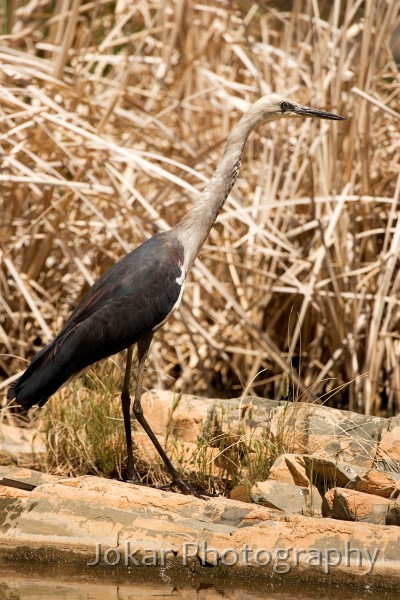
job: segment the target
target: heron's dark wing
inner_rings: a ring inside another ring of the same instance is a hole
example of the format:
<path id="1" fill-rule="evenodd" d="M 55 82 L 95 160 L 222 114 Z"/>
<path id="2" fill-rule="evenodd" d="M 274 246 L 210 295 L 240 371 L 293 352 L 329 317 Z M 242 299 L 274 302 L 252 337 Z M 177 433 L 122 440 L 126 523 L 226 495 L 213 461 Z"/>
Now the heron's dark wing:
<path id="1" fill-rule="evenodd" d="M 10 388 L 8 398 L 15 398 L 25 409 L 37 403 L 41 405 L 63 384 L 88 366 L 133 344 L 144 334 L 152 332 L 165 321 L 180 299 L 183 283 L 182 273 L 183 249 L 171 235 L 162 233 L 154 236 L 125 257 L 99 278 L 82 300 L 55 339 L 38 354 L 18 381 Z"/>
<path id="2" fill-rule="evenodd" d="M 75 309 L 63 327 L 57 337 L 62 336 L 73 327 L 96 313 L 106 305 L 110 303 L 117 303 L 121 300 L 135 297 L 137 293 L 145 295 L 159 282 L 159 289 L 152 292 L 163 295 L 163 291 L 168 291 L 171 285 L 175 289 L 176 278 L 181 276 L 181 266 L 183 262 L 183 249 L 176 240 L 163 232 L 152 237 L 120 260 L 101 276 L 94 284 Z"/>

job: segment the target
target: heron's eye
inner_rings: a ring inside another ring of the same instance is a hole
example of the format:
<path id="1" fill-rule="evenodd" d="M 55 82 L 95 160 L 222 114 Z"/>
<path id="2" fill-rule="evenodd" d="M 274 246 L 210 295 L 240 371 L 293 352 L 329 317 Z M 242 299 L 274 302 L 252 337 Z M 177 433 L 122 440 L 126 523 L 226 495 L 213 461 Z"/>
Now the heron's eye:
<path id="1" fill-rule="evenodd" d="M 289 104 L 285 101 L 284 101 L 280 103 L 280 107 L 282 112 L 286 112 L 288 110 L 289 106 Z"/>

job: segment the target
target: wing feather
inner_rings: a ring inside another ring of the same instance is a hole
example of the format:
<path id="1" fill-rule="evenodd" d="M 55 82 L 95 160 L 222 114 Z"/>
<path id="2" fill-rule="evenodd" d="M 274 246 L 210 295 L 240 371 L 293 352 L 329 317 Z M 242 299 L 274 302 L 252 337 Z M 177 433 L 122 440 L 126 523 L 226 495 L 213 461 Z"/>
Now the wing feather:
<path id="1" fill-rule="evenodd" d="M 16 398 L 26 409 L 37 403 L 41 405 L 63 384 L 88 366 L 133 344 L 146 332 L 153 331 L 165 321 L 180 299 L 183 282 L 182 274 L 183 250 L 178 241 L 165 232 L 154 236 L 123 258 L 99 278 L 79 304 L 54 340 L 38 353 L 22 376 L 9 390 L 8 398 Z"/>

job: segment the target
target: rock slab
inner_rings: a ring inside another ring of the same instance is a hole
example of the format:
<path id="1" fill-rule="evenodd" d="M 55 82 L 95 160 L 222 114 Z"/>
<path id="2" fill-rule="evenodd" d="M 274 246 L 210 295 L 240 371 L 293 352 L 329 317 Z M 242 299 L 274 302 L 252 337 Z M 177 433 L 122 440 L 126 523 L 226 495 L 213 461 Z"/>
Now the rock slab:
<path id="1" fill-rule="evenodd" d="M 0 488 L 0 563 L 7 566 L 19 560 L 31 564 L 47 562 L 73 564 L 79 569 L 94 570 L 103 567 L 142 569 L 153 566 L 176 572 L 196 574 L 211 567 L 224 576 L 263 580 L 275 576 L 290 579 L 346 584 L 370 585 L 400 590 L 400 539 L 397 527 L 279 514 L 262 506 L 246 504 L 220 497 L 204 500 L 149 488 L 90 476 L 64 479 L 40 484 L 30 493 L 21 492 L 20 497 L 8 496 L 5 488 Z"/>

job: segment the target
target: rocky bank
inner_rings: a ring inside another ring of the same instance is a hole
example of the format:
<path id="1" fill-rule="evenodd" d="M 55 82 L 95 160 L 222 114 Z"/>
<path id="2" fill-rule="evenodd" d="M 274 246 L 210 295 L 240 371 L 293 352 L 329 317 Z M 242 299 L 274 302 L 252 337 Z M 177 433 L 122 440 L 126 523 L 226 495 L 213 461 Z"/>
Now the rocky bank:
<path id="1" fill-rule="evenodd" d="M 217 401 L 189 396 L 178 399 L 171 394 L 153 392 L 144 396 L 145 411 L 157 435 L 162 438 L 167 428 L 176 439 L 190 447 L 199 435 L 206 436 L 212 431 L 232 436 L 236 430 L 241 436 L 268 435 L 272 443 L 278 439 L 287 452 L 277 457 L 267 480 L 256 482 L 250 490 L 244 486 L 233 489 L 231 499 L 218 497 L 205 500 L 150 488 L 96 477 L 61 478 L 11 466 L 1 467 L 0 496 L 0 560 L 3 565 L 48 562 L 75 565 L 77 570 L 122 569 L 163 569 L 167 572 L 199 574 L 210 568 L 221 577 L 258 579 L 283 578 L 289 580 L 326 582 L 400 590 L 399 468 L 400 462 L 400 420 L 369 417 L 307 404 L 293 405 L 253 398 Z M 9 486 L 9 480 L 22 482 L 24 490 Z M 143 442 L 143 451 L 152 451 Z"/>

